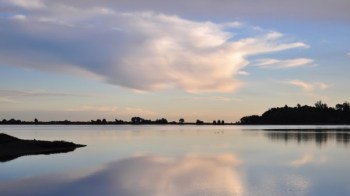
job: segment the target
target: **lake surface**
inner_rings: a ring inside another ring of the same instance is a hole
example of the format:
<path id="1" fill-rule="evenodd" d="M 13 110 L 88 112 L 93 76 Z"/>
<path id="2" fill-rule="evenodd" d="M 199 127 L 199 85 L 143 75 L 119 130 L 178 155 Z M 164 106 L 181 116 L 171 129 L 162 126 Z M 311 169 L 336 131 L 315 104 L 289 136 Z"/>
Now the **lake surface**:
<path id="1" fill-rule="evenodd" d="M 220 195 L 224 196 L 241 195 L 350 195 L 350 135 L 350 126 L 170 126 L 136 126 L 122 125 L 120 126 L 0 126 L 0 131 L 24 139 L 55 140 L 64 140 L 87 145 L 72 152 L 59 154 L 27 156 L 21 157 L 11 161 L 0 163 L 0 195 L 107 195 L 130 196 L 171 196 Z"/>

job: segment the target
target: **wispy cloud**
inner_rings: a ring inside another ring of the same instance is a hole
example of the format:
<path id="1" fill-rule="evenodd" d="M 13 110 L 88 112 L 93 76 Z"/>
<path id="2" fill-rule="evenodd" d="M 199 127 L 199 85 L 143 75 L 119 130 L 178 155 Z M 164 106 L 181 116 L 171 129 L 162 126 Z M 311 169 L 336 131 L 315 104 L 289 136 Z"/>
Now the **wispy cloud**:
<path id="1" fill-rule="evenodd" d="M 310 65 L 313 65 L 314 61 L 313 59 L 305 58 L 299 58 L 297 59 L 289 59 L 285 60 L 273 59 L 260 59 L 255 62 L 255 65 L 265 68 L 272 68 L 279 69 L 288 68 L 292 68 Z"/>
<path id="2" fill-rule="evenodd" d="M 79 106 L 81 107 L 77 107 L 65 109 L 65 111 L 74 112 L 97 112 L 110 113 L 114 113 L 118 111 L 118 107 L 114 106 Z"/>
<path id="3" fill-rule="evenodd" d="M 28 18 L 24 15 L 18 14 L 19 15 L 15 15 L 11 17 L 13 20 L 17 20 L 22 21 L 26 20 Z"/>
<path id="4" fill-rule="evenodd" d="M 245 71 L 238 71 L 237 73 L 238 75 L 242 75 L 245 76 L 250 75 L 250 73 Z"/>
<path id="5" fill-rule="evenodd" d="M 129 115 L 148 116 L 152 116 L 156 115 L 156 112 L 146 109 L 142 108 L 130 107 L 107 106 L 87 105 L 82 105 L 84 106 L 79 106 L 65 109 L 64 111 L 73 112 L 93 112 L 100 113 L 106 115 L 112 114 L 125 115 Z"/>
<path id="6" fill-rule="evenodd" d="M 125 107 L 124 109 L 123 107 L 124 114 L 131 115 L 138 115 L 153 116 L 157 114 L 157 113 L 151 110 L 146 109 L 142 108 L 132 107 Z"/>
<path id="7" fill-rule="evenodd" d="M 176 99 L 182 100 L 197 101 L 210 101 L 227 102 L 232 101 L 232 99 L 228 97 L 220 96 L 199 96 L 195 97 L 180 97 Z"/>
<path id="8" fill-rule="evenodd" d="M 27 9 L 38 9 L 43 8 L 45 7 L 44 0 L 29 0 L 31 1 L 25 0 L 9 0 L 7 1 L 5 0 L 5 3 L 12 5 L 21 7 Z"/>
<path id="9" fill-rule="evenodd" d="M 6 97 L 1 97 L 0 95 L 0 104 L 10 104 L 17 103 L 15 101 Z"/>
<path id="10" fill-rule="evenodd" d="M 329 88 L 329 85 L 321 82 L 317 82 L 309 83 L 299 80 L 290 80 L 292 81 L 288 81 L 285 83 L 299 87 L 306 91 L 321 90 L 323 90 Z"/>
<path id="11" fill-rule="evenodd" d="M 76 94 L 70 93 L 53 92 L 37 91 L 25 91 L 7 90 L 0 90 L 0 96 L 3 97 L 38 97 L 43 96 L 48 97 L 46 96 L 59 97 L 64 97 L 68 96 L 79 97 L 86 97 L 91 95 Z"/>

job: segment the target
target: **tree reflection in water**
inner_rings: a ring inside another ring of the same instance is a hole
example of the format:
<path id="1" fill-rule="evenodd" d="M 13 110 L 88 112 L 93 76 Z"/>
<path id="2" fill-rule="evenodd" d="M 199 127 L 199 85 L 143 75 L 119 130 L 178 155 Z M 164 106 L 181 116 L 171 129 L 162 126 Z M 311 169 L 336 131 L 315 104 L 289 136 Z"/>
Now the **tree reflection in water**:
<path id="1" fill-rule="evenodd" d="M 346 146 L 349 146 L 350 140 L 350 132 L 342 130 L 316 130 L 318 131 L 312 130 L 265 130 L 265 136 L 269 138 L 270 140 L 275 141 L 285 141 L 285 143 L 291 142 L 304 143 L 314 142 L 319 146 L 325 145 L 328 142 L 335 142 L 338 144 L 342 144 Z"/>

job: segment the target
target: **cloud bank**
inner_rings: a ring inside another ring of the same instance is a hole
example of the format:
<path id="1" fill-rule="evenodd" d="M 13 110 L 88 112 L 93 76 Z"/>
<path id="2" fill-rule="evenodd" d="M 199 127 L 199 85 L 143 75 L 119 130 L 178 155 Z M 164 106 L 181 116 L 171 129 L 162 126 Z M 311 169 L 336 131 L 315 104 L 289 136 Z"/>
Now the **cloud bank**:
<path id="1" fill-rule="evenodd" d="M 61 2 L 43 1 L 39 0 L 29 1 L 15 0 L 17 1 L 1 1 L 12 10 L 8 17 L 0 18 L 1 29 L 0 34 L 0 64 L 23 67 L 53 72 L 60 72 L 97 78 L 108 83 L 140 91 L 156 91 L 164 89 L 178 89 L 188 92 L 232 92 L 242 84 L 235 77 L 246 72 L 242 71 L 249 63 L 248 56 L 270 53 L 297 48 L 307 48 L 308 46 L 301 42 L 294 42 L 284 41 L 284 35 L 280 33 L 264 31 L 252 36 L 236 39 L 235 34 L 240 32 L 241 28 L 250 28 L 237 22 L 225 23 L 216 23 L 208 21 L 196 21 L 182 18 L 177 16 L 151 12 L 120 12 L 110 8 L 95 5 L 83 8 L 76 5 Z M 298 62 L 288 62 L 293 66 L 297 66 Z"/>

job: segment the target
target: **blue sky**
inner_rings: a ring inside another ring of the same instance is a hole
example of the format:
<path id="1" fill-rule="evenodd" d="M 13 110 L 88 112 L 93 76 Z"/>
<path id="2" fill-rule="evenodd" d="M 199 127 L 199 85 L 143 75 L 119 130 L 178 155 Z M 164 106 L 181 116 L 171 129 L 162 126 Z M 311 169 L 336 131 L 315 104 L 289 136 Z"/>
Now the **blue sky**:
<path id="1" fill-rule="evenodd" d="M 346 0 L 279 1 L 275 0 L 259 1 L 199 0 L 189 1 L 163 1 L 157 0 L 147 1 L 125 0 L 115 1 L 99 0 L 72 1 L 32 0 L 0 0 L 0 118 L 19 118 L 23 120 L 38 118 L 42 120 L 89 120 L 99 118 L 129 120 L 133 115 L 152 119 L 164 117 L 176 121 L 180 118 L 190 121 L 201 119 L 207 121 L 222 119 L 228 122 L 235 122 L 245 115 L 260 114 L 268 108 L 286 105 L 307 104 L 311 105 L 317 101 L 322 100 L 332 106 L 337 103 L 349 101 L 349 93 L 350 31 L 350 2 Z"/>

